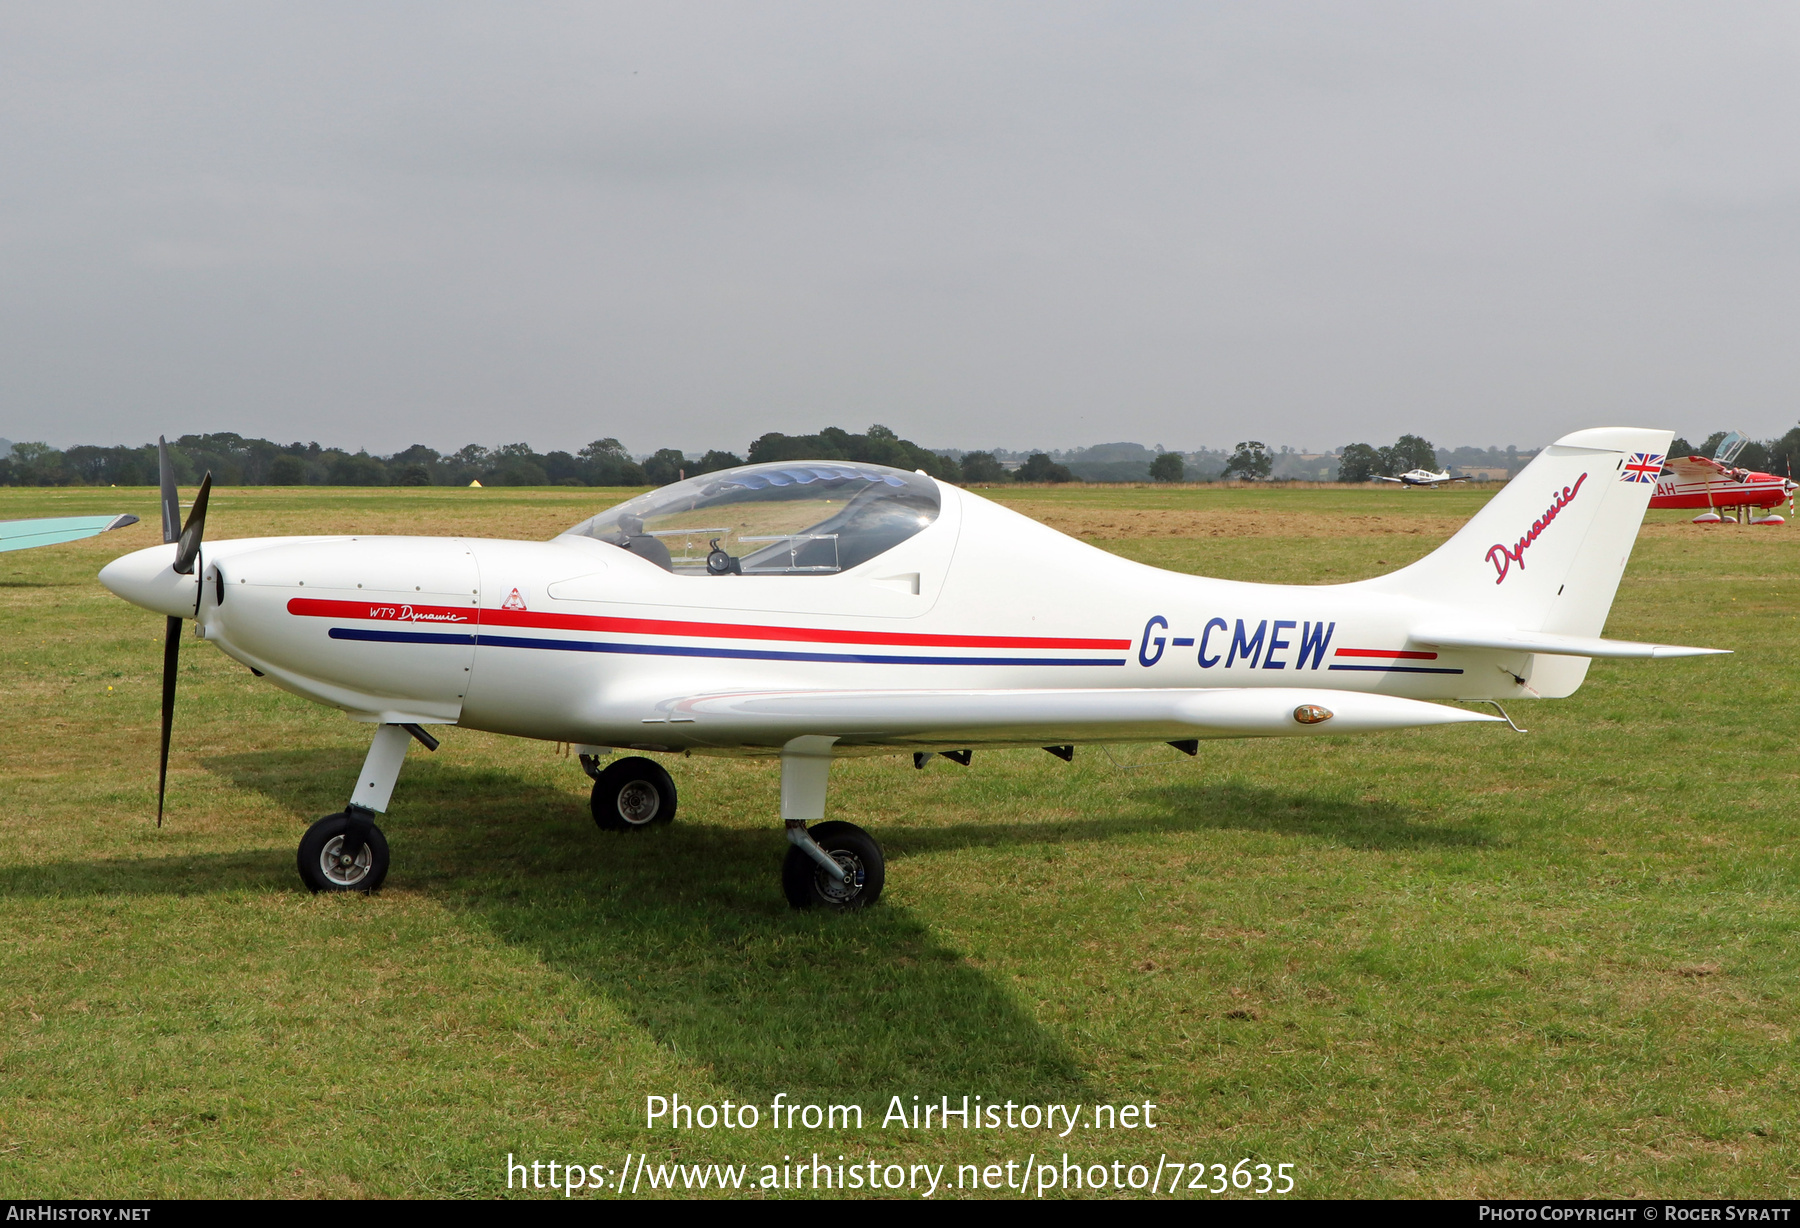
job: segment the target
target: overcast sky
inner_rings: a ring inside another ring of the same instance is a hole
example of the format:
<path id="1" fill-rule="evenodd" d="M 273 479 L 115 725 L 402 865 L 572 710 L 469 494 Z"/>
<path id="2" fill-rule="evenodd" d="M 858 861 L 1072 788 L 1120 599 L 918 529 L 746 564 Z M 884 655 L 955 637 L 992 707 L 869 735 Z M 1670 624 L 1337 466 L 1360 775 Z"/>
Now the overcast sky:
<path id="1" fill-rule="evenodd" d="M 755 433 L 883 423 L 928 446 L 1070 446 L 1122 439 L 1183 449 L 1253 437 L 1315 449 L 1417 430 L 1440 444 L 1535 444 L 1581 426 L 1622 423 L 1777 435 L 1800 415 L 1800 6 L 1785 4 L 926 4 L 330 4 L 0 4 L 0 435 L 71 445 L 214 429 L 384 451 L 525 440 L 544 450 L 616 435 L 634 450 L 744 448 Z"/>

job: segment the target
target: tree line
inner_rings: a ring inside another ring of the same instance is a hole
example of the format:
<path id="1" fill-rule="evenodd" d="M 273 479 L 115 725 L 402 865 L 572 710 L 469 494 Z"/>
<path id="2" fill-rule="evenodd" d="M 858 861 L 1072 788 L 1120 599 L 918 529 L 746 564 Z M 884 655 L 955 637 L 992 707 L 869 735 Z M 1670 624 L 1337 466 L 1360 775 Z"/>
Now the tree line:
<path id="1" fill-rule="evenodd" d="M 1342 482 L 1366 482 L 1377 476 L 1396 476 L 1416 468 L 1435 469 L 1439 463 L 1436 449 L 1431 443 L 1417 435 L 1403 434 L 1394 446 L 1377 448 L 1363 443 L 1354 443 L 1343 448 L 1337 457 L 1336 480 Z M 1228 480 L 1262 481 L 1270 479 L 1278 457 L 1263 441 L 1240 441 L 1224 466 L 1223 479 Z"/>
<path id="2" fill-rule="evenodd" d="M 1436 470 L 1441 463 L 1436 449 L 1430 442 L 1415 434 L 1402 434 L 1394 445 L 1377 448 L 1365 443 L 1348 444 L 1340 452 L 1337 459 L 1336 481 L 1353 483 L 1366 482 L 1380 476 L 1395 477 L 1415 469 Z M 1255 440 L 1240 442 L 1225 467 L 1225 477 L 1254 481 L 1268 480 L 1277 459 L 1264 443 Z M 1508 449 L 1508 461 L 1517 460 L 1516 449 Z"/>
<path id="3" fill-rule="evenodd" d="M 228 432 L 183 435 L 168 445 L 177 481 L 191 486 L 209 471 L 217 485 L 444 486 L 553 486 L 633 487 L 658 485 L 748 463 L 807 460 L 840 460 L 918 470 L 956 483 L 1065 482 L 1078 480 L 1070 470 L 1038 452 L 1010 471 L 990 452 L 943 454 L 926 449 L 878 424 L 858 434 L 832 426 L 811 435 L 762 434 L 742 455 L 714 449 L 693 460 L 677 449 L 663 449 L 639 460 L 631 456 L 617 438 L 601 438 L 576 451 L 538 452 L 524 442 L 490 448 L 473 443 L 447 455 L 420 443 L 386 456 L 296 442 L 285 445 Z M 0 486 L 145 486 L 159 482 L 157 445 L 52 447 L 43 443 L 16 443 L 0 462 Z"/>
<path id="4" fill-rule="evenodd" d="M 1444 470 L 1454 466 L 1477 468 L 1503 468 L 1512 473 L 1532 454 L 1519 454 L 1515 448 L 1482 451 L 1465 448 L 1442 452 L 1420 435 L 1402 434 L 1394 445 L 1378 447 L 1365 443 L 1353 443 L 1342 448 L 1337 457 L 1336 481 L 1348 483 L 1368 482 L 1378 477 L 1396 477 L 1415 469 Z M 1795 460 L 1800 459 L 1800 425 L 1778 439 L 1746 443 L 1732 463 L 1737 467 L 1788 475 Z M 1252 440 L 1239 442 L 1224 468 L 1223 478 L 1254 481 L 1268 480 L 1278 458 L 1263 442 Z M 1697 446 L 1680 436 L 1670 444 L 1670 456 L 1712 455 L 1729 433 L 1718 430 Z"/>
<path id="5" fill-rule="evenodd" d="M 183 435 L 169 445 L 178 481 L 191 485 L 209 470 L 219 485 L 446 486 L 454 485 L 639 487 L 659 485 L 747 463 L 807 460 L 839 460 L 913 469 L 960 484 L 1059 483 L 1082 480 L 1069 466 L 1040 451 L 1010 469 L 992 451 L 936 452 L 902 438 L 885 426 L 873 425 L 860 434 L 830 426 L 812 435 L 762 434 L 742 455 L 714 449 L 693 460 L 677 449 L 663 449 L 638 460 L 614 437 L 601 438 L 576 451 L 538 452 L 523 442 L 489 448 L 473 443 L 447 455 L 420 443 L 386 456 L 294 442 L 286 445 L 227 432 Z M 79 446 L 61 450 L 33 442 L 15 444 L 0 461 L 0 486 L 145 486 L 158 482 L 157 446 Z M 1513 448 L 1440 451 L 1420 435 L 1404 434 L 1391 446 L 1350 443 L 1336 457 L 1336 481 L 1361 482 L 1418 468 L 1437 469 L 1452 465 L 1517 469 L 1530 455 Z M 1168 483 L 1217 476 L 1225 480 L 1267 480 L 1294 458 L 1273 451 L 1259 440 L 1240 441 L 1219 473 L 1216 458 L 1193 474 L 1181 453 L 1158 451 L 1134 479 Z M 1800 426 L 1778 439 L 1747 443 L 1734 464 L 1785 475 L 1800 454 Z M 1727 433 L 1720 430 L 1697 445 L 1682 437 L 1671 443 L 1671 455 L 1712 454 Z"/>
<path id="6" fill-rule="evenodd" d="M 1432 444 L 1420 436 L 1412 434 L 1402 434 L 1394 445 L 1380 448 L 1364 443 L 1346 445 L 1339 457 L 1338 482 L 1365 482 L 1379 476 L 1396 477 L 1416 469 L 1434 471 L 1438 469 L 1437 451 Z"/>

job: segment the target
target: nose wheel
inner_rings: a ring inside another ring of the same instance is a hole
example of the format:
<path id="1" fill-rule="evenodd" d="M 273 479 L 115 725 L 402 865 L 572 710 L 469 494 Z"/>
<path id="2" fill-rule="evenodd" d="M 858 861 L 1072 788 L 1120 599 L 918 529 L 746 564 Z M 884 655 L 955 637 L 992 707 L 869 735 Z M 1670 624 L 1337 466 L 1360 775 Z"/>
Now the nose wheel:
<path id="1" fill-rule="evenodd" d="M 783 866 L 782 883 L 787 901 L 796 909 L 823 907 L 844 911 L 867 907 L 879 899 L 885 880 L 885 861 L 880 845 L 863 829 L 847 822 L 830 821 L 811 825 L 805 831 L 820 850 L 843 871 L 841 875 L 831 874 L 812 853 L 791 843 Z"/>
<path id="2" fill-rule="evenodd" d="M 323 817 L 310 827 L 299 844 L 297 859 L 299 874 L 311 892 L 372 892 L 380 887 L 389 869 L 390 856 L 387 841 L 368 810 L 358 814 L 353 810 Z"/>

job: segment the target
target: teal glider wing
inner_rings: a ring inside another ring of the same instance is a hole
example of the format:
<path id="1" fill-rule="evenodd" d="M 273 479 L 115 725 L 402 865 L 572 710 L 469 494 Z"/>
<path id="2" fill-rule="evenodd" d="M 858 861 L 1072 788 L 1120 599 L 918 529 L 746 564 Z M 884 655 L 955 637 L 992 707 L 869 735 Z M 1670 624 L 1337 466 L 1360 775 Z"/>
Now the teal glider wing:
<path id="1" fill-rule="evenodd" d="M 138 522 L 138 517 L 127 514 L 0 521 L 0 552 L 24 549 L 67 542 L 87 538 L 112 529 L 121 528 Z"/>

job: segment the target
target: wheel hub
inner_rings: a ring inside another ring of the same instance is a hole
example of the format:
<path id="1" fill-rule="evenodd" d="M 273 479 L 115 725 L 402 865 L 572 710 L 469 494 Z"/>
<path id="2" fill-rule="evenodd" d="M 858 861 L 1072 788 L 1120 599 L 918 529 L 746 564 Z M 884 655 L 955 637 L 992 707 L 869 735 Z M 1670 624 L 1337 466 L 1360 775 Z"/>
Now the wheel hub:
<path id="1" fill-rule="evenodd" d="M 650 782 L 638 780 L 629 782 L 621 788 L 617 796 L 617 806 L 620 816 L 625 822 L 634 826 L 640 826 L 654 821 L 661 807 L 661 799 L 657 789 Z"/>
<path id="2" fill-rule="evenodd" d="M 372 862 L 372 854 L 367 842 L 354 858 L 344 853 L 344 836 L 338 835 L 329 840 L 321 851 L 320 862 L 321 870 L 325 877 L 336 886 L 349 887 L 361 882 L 369 873 Z"/>
<path id="3" fill-rule="evenodd" d="M 859 857 L 844 851 L 832 851 L 830 855 L 834 861 L 846 871 L 848 878 L 843 882 L 835 881 L 821 869 L 815 873 L 818 893 L 825 899 L 833 903 L 843 903 L 853 899 L 861 892 L 866 880 L 864 868 Z"/>

